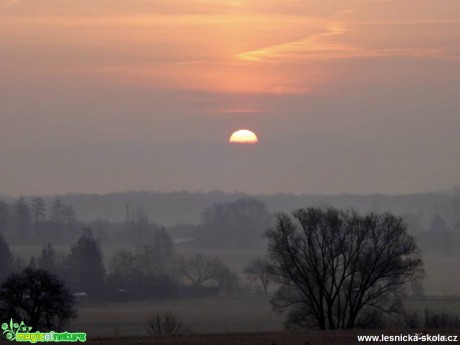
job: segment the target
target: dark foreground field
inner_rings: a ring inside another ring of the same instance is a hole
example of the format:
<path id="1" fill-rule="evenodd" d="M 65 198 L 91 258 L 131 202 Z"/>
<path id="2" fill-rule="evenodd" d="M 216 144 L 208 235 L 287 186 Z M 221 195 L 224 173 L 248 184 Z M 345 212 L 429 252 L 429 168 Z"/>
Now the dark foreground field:
<path id="1" fill-rule="evenodd" d="M 360 344 L 357 339 L 357 335 L 380 335 L 383 333 L 386 335 L 413 334 L 416 332 L 396 331 L 365 331 L 354 330 L 350 331 L 319 331 L 297 332 L 278 332 L 256 333 L 237 333 L 215 334 L 198 334 L 169 337 L 136 337 L 114 338 L 99 338 L 89 339 L 88 344 L 130 345 L 142 344 L 143 345 L 309 345 Z M 458 335 L 460 332 L 447 332 L 433 331 L 428 333 L 432 335 L 440 334 L 449 335 Z M 382 342 L 384 343 L 399 344 L 418 343 L 416 342 Z M 371 344 L 376 342 L 360 342 L 366 344 Z M 455 344 L 455 342 L 450 342 L 450 344 Z"/>
<path id="2" fill-rule="evenodd" d="M 133 345 L 137 344 L 150 345 L 247 345 L 310 345 L 343 344 L 354 344 L 358 343 L 356 339 L 356 332 L 346 332 L 342 331 L 332 332 L 313 331 L 300 333 L 290 332 L 252 333 L 237 333 L 200 335 L 200 334 L 187 335 L 172 337 L 137 337 L 115 338 L 98 338 L 90 339 L 86 344 Z"/>

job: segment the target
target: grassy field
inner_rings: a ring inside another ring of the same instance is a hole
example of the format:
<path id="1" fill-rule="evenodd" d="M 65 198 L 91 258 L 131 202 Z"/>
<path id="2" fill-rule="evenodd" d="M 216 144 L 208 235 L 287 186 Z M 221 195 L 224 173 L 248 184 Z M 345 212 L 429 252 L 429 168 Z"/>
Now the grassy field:
<path id="1" fill-rule="evenodd" d="M 178 315 L 190 332 L 195 333 L 265 332 L 282 330 L 284 316 L 271 311 L 267 295 L 237 295 L 226 297 L 220 297 L 216 296 L 202 299 L 179 299 L 155 301 L 141 301 L 125 303 L 114 303 L 78 306 L 78 317 L 67 329 L 84 331 L 93 336 L 119 336 L 146 335 L 145 322 L 150 311 L 157 310 L 172 310 Z M 427 308 L 446 311 L 460 315 L 460 300 L 444 300 L 440 301 L 426 300 L 406 300 L 405 304 L 409 309 L 420 310 Z"/>
<path id="2" fill-rule="evenodd" d="M 96 345 L 102 344 L 115 345 L 188 345 L 317 345 L 340 344 L 344 345 L 353 344 L 358 344 L 357 339 L 357 335 L 381 335 L 382 331 L 367 332 L 352 330 L 354 331 L 319 331 L 297 332 L 276 332 L 244 333 L 201 334 L 186 335 L 175 337 L 133 337 L 89 338 L 87 344 Z M 389 335 L 401 333 L 386 332 L 385 334 Z M 391 344 L 400 344 L 398 341 Z"/>
<path id="3" fill-rule="evenodd" d="M 144 324 L 150 311 L 161 310 L 172 310 L 178 315 L 188 329 L 194 333 L 256 332 L 282 330 L 283 317 L 271 311 L 267 296 L 259 295 L 237 295 L 228 297 L 213 296 L 208 298 L 159 300 L 131 302 L 125 303 L 114 303 L 91 305 L 78 305 L 78 317 L 69 327 L 74 330 L 83 330 L 93 335 L 146 335 Z"/>

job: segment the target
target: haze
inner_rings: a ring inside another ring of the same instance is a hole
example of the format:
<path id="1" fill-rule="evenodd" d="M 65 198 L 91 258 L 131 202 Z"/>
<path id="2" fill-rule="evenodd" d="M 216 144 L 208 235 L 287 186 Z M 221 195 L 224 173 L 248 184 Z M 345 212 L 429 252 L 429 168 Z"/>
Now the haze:
<path id="1" fill-rule="evenodd" d="M 124 190 L 218 190 L 254 193 L 411 193 L 448 189 L 460 183 L 460 146 L 457 139 L 460 128 L 460 65 L 460 2 L 454 0 L 388 1 L 212 0 L 129 0 L 63 2 L 54 0 L 0 1 L 0 191 L 9 194 L 101 193 Z M 259 144 L 248 147 L 235 147 L 227 143 L 230 133 L 241 128 L 252 129 L 259 138 Z"/>

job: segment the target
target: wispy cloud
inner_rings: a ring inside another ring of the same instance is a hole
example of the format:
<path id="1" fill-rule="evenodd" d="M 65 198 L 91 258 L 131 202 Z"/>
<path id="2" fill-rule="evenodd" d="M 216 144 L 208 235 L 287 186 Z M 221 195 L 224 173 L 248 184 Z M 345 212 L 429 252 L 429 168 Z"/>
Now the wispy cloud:
<path id="1" fill-rule="evenodd" d="M 275 60 L 279 58 L 288 56 L 292 57 L 300 55 L 298 54 L 304 55 L 307 53 L 312 53 L 326 50 L 326 45 L 330 45 L 323 42 L 323 38 L 329 36 L 341 35 L 346 30 L 341 27 L 331 27 L 324 33 L 310 36 L 306 38 L 281 44 L 265 47 L 255 50 L 239 54 L 238 57 L 244 60 L 254 61 L 267 60 Z M 339 46 L 335 43 L 334 50 L 341 50 Z"/>
<path id="2" fill-rule="evenodd" d="M 298 40 L 270 46 L 238 54 L 238 58 L 247 61 L 259 61 L 276 62 L 290 60 L 329 60 L 344 59 L 360 57 L 388 57 L 395 56 L 424 57 L 428 56 L 435 57 L 440 57 L 444 51 L 443 49 L 407 48 L 386 48 L 380 49 L 359 47 L 351 44 L 347 44 L 339 42 L 338 37 L 343 35 L 347 30 L 345 26 L 341 25 L 332 25 L 323 33 L 314 35 Z"/>

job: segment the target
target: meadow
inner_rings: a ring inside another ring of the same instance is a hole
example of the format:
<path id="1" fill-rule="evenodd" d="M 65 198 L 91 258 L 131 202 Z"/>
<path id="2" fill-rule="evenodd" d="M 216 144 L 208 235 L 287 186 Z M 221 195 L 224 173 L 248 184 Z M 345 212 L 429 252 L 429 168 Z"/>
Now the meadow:
<path id="1" fill-rule="evenodd" d="M 99 337 L 89 338 L 87 344 L 132 345 L 217 345 L 300 345 L 353 344 L 357 344 L 357 335 L 361 335 L 365 334 L 374 335 L 381 334 L 381 332 L 354 331 L 325 331 L 289 332 L 232 333 L 210 334 L 194 334 L 178 336 L 160 337 Z"/>
<path id="2" fill-rule="evenodd" d="M 146 335 L 145 324 L 149 311 L 168 310 L 174 311 L 183 322 L 186 329 L 192 333 L 223 333 L 246 332 L 259 332 L 278 331 L 282 329 L 283 317 L 275 312 L 271 311 L 267 296 L 259 295 L 235 295 L 233 296 L 216 296 L 205 298 L 196 298 L 140 301 L 121 303 L 85 304 L 78 306 L 78 317 L 68 328 L 74 330 L 84 331 L 92 335 L 110 335 L 115 336 L 138 335 Z"/>

